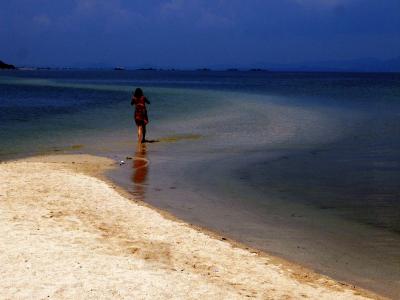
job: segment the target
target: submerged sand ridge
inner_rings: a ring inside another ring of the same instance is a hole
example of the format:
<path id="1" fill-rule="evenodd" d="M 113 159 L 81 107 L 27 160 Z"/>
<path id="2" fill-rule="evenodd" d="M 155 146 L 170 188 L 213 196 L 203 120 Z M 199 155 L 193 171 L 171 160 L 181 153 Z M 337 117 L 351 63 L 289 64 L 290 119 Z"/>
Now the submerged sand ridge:
<path id="1" fill-rule="evenodd" d="M 91 175 L 97 174 L 106 168 L 110 168 L 116 163 L 107 159 L 84 155 L 66 155 L 34 158 L 0 164 L 0 277 L 0 294 L 7 299 L 41 299 L 45 298 L 66 299 L 214 299 L 297 299 L 301 298 L 324 299 L 378 299 L 379 297 L 316 274 L 302 268 L 282 262 L 266 255 L 260 255 L 211 236 L 179 221 L 169 219 L 151 208 L 138 204 L 119 193 L 113 186 Z"/>

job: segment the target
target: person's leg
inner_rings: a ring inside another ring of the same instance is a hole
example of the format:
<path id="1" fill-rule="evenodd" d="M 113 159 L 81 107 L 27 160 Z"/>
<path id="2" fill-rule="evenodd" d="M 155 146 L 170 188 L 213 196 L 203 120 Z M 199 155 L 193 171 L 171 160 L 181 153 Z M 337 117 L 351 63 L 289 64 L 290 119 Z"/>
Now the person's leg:
<path id="1" fill-rule="evenodd" d="M 139 126 L 138 127 L 138 143 L 142 143 L 143 135 L 143 126 L 141 125 Z"/>
<path id="2" fill-rule="evenodd" d="M 144 143 L 146 140 L 146 125 L 143 125 L 142 134 L 142 142 Z"/>

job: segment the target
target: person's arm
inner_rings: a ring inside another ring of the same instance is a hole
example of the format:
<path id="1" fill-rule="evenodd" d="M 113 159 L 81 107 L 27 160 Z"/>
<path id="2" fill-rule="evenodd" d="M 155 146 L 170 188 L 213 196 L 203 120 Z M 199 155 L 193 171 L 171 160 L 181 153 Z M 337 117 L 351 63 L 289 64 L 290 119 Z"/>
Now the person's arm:
<path id="1" fill-rule="evenodd" d="M 146 96 L 145 98 L 145 102 L 148 104 L 150 104 L 150 102 L 147 98 Z"/>
<path id="2" fill-rule="evenodd" d="M 135 104 L 135 100 L 134 95 L 132 95 L 131 100 L 131 105 L 134 105 Z"/>

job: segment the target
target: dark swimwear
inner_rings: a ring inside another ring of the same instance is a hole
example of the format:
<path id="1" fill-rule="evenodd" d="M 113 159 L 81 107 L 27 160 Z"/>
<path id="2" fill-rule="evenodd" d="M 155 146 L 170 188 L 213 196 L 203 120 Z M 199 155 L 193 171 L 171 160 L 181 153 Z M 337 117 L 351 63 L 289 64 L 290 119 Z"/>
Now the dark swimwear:
<path id="1" fill-rule="evenodd" d="M 139 98 L 132 98 L 131 105 L 135 105 L 135 112 L 134 116 L 136 125 L 139 126 L 145 126 L 149 122 L 147 113 L 146 104 L 150 102 L 146 99 L 147 98 L 143 96 Z"/>

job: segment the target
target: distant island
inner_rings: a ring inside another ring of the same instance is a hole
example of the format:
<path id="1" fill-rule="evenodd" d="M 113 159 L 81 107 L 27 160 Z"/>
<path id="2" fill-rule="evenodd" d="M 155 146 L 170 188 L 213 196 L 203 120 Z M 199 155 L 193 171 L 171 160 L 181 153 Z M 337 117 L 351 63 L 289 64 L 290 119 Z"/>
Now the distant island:
<path id="1" fill-rule="evenodd" d="M 0 69 L 16 69 L 16 67 L 14 65 L 5 63 L 4 62 L 0 60 Z"/>
<path id="2" fill-rule="evenodd" d="M 248 71 L 253 72 L 270 72 L 270 71 L 265 69 L 259 68 L 253 68 Z"/>
<path id="3" fill-rule="evenodd" d="M 148 68 L 139 68 L 135 70 L 142 71 L 157 71 L 157 69 L 155 68 L 150 67 Z"/>
<path id="4" fill-rule="evenodd" d="M 195 71 L 200 72 L 219 72 L 223 71 L 230 72 L 252 72 L 257 73 L 280 72 L 391 72 L 400 73 L 400 57 L 396 57 L 388 60 L 381 60 L 373 58 L 369 58 L 350 60 L 324 61 L 306 62 L 284 64 L 263 62 L 259 62 L 255 65 L 239 65 L 235 66 L 219 64 L 219 65 L 204 66 L 197 68 L 193 66 L 190 68 L 175 68 L 170 66 L 165 68 L 158 66 L 147 65 L 141 66 L 131 66 L 125 67 L 121 65 L 113 66 L 104 65 L 84 66 L 43 66 L 21 65 L 18 67 L 0 60 L 0 70 L 5 69 L 17 69 L 22 71 L 45 70 L 103 70 L 126 71 L 144 71 L 163 72 L 167 71 L 172 72 L 176 71 L 181 72 L 187 71 L 191 72 Z"/>

